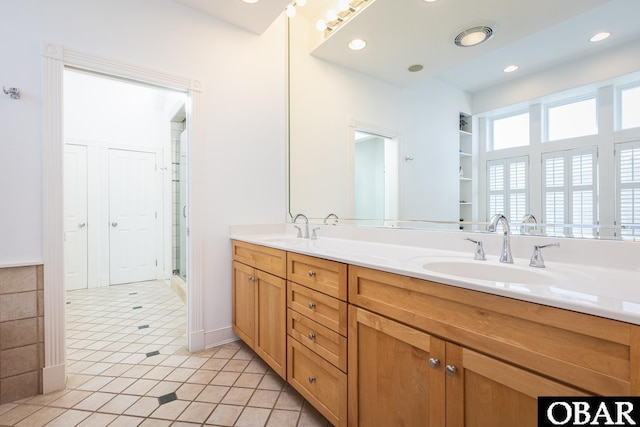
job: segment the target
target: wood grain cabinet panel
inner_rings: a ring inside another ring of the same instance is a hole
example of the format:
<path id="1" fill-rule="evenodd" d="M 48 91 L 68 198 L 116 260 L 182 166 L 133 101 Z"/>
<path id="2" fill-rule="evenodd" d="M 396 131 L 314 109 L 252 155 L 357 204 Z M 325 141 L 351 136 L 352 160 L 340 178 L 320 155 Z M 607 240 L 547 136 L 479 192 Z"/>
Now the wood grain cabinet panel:
<path id="1" fill-rule="evenodd" d="M 345 336 L 347 335 L 347 303 L 293 282 L 288 281 L 288 307 L 324 326 Z"/>
<path id="2" fill-rule="evenodd" d="M 289 252 L 287 256 L 287 276 L 288 280 L 301 284 L 317 291 L 339 299 L 343 301 L 347 301 L 347 265 L 337 262 L 308 256 Z"/>

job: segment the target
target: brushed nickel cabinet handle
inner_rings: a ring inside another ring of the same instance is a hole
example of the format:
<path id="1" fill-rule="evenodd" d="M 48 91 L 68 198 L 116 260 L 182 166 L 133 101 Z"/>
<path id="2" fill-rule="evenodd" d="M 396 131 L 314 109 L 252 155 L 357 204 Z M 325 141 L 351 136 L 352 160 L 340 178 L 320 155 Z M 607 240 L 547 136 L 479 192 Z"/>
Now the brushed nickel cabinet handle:
<path id="1" fill-rule="evenodd" d="M 310 302 L 309 301 L 308 306 L 310 309 L 315 309 L 316 305 L 314 302 Z"/>
<path id="2" fill-rule="evenodd" d="M 454 376 L 456 375 L 458 370 L 457 370 L 456 366 L 452 365 L 447 365 L 445 368 L 446 374 L 453 377 Z"/>
<path id="3" fill-rule="evenodd" d="M 316 334 L 312 332 L 308 334 L 308 337 L 310 340 L 314 340 L 316 338 Z"/>
<path id="4" fill-rule="evenodd" d="M 316 272 L 312 270 L 311 269 L 308 273 L 309 277 L 314 277 L 316 276 Z"/>
<path id="5" fill-rule="evenodd" d="M 311 384 L 315 382 L 316 380 L 316 378 L 312 376 L 313 377 L 309 377 L 308 380 L 308 382 Z"/>
<path id="6" fill-rule="evenodd" d="M 428 362 L 430 367 L 434 369 L 438 368 L 440 365 L 441 364 L 439 359 L 435 358 L 430 358 Z"/>

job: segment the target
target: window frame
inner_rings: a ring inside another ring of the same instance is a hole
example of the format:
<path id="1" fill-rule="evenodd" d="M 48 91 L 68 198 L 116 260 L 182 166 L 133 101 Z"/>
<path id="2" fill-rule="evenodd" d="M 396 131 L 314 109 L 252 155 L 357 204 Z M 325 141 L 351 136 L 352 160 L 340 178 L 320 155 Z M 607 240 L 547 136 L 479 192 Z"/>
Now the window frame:
<path id="1" fill-rule="evenodd" d="M 636 129 L 640 128 L 640 125 L 635 127 L 625 128 L 622 127 L 623 115 L 622 94 L 625 90 L 634 89 L 640 89 L 640 81 L 635 81 L 628 84 L 622 85 L 617 87 L 615 92 L 616 100 L 615 105 L 616 109 L 615 116 L 615 131 L 625 131 L 631 129 Z"/>
<path id="2" fill-rule="evenodd" d="M 621 204 L 622 188 L 628 188 L 637 189 L 640 194 L 640 181 L 623 185 L 621 181 L 621 170 L 620 166 L 621 156 L 621 152 L 627 148 L 640 150 L 640 140 L 634 140 L 636 141 L 631 141 L 616 143 L 614 148 L 615 158 L 615 196 L 616 200 L 615 213 L 615 224 L 620 231 L 618 236 L 622 239 L 630 239 L 636 240 L 640 235 L 640 221 L 638 224 L 632 223 L 633 228 L 626 233 L 624 227 L 626 226 L 622 222 L 621 216 L 622 214 Z"/>
<path id="3" fill-rule="evenodd" d="M 525 108 L 526 109 L 520 109 L 506 113 L 490 117 L 488 125 L 488 136 L 485 150 L 488 152 L 501 152 L 499 151 L 514 149 L 531 146 L 531 139 L 528 135 L 528 143 L 524 145 L 520 145 L 512 147 L 508 147 L 495 149 L 494 146 L 494 123 L 497 121 L 512 117 L 527 114 L 529 121 L 529 132 L 530 134 L 531 115 L 529 109 Z"/>
<path id="4" fill-rule="evenodd" d="M 585 138 L 592 137 L 599 134 L 600 131 L 598 123 L 599 107 L 598 96 L 597 92 L 592 91 L 581 95 L 563 99 L 558 101 L 543 104 L 543 116 L 542 143 L 545 144 L 555 143 L 572 139 Z M 551 140 L 549 138 L 550 122 L 549 113 L 551 109 L 567 105 L 586 101 L 592 99 L 595 101 L 595 115 L 596 133 L 585 135 L 573 136 L 566 138 Z"/>
<path id="5" fill-rule="evenodd" d="M 487 176 L 485 188 L 486 194 L 486 218 L 488 222 L 491 218 L 491 196 L 501 194 L 503 197 L 503 204 L 504 212 L 494 212 L 504 214 L 511 222 L 515 221 L 511 216 L 512 207 L 510 202 L 512 194 L 525 193 L 525 213 L 529 212 L 530 202 L 530 190 L 531 186 L 530 177 L 530 156 L 527 155 L 489 160 L 486 161 L 486 176 Z M 511 190 L 510 165 L 522 162 L 525 164 L 525 188 L 522 190 Z M 504 169 L 503 180 L 503 186 L 502 190 L 490 190 L 491 183 L 489 179 L 491 166 L 502 164 Z"/>

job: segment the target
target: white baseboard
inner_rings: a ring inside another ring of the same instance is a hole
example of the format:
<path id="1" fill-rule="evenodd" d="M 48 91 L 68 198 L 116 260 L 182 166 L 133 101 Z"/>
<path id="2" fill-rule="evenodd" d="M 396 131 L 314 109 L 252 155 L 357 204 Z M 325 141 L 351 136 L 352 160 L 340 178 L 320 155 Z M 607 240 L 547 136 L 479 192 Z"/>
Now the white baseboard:
<path id="1" fill-rule="evenodd" d="M 48 393 L 64 389 L 66 384 L 66 364 L 55 365 L 57 366 L 44 367 L 42 372 L 43 376 L 43 394 L 48 394 Z"/>
<path id="2" fill-rule="evenodd" d="M 188 348 L 191 353 L 203 350 L 205 347 L 205 333 L 203 329 L 199 331 L 191 332 L 189 336 L 188 343 Z"/>
<path id="3" fill-rule="evenodd" d="M 216 330 L 211 331 L 207 331 L 205 335 L 205 348 L 210 348 L 214 347 L 239 340 L 239 339 L 233 332 L 231 327 L 227 327 Z"/>

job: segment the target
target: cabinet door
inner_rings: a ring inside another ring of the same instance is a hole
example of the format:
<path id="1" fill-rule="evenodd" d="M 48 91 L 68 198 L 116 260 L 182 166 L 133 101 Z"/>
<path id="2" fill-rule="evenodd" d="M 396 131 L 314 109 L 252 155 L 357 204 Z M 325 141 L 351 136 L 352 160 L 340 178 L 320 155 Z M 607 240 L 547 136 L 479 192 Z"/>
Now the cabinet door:
<path id="1" fill-rule="evenodd" d="M 349 425 L 366 427 L 411 426 L 433 426 L 440 427 L 445 425 L 445 379 L 443 366 L 445 354 L 445 342 L 425 333 L 354 306 L 349 306 L 349 326 L 348 355 Z M 430 358 L 434 368 L 430 367 Z"/>
<path id="2" fill-rule="evenodd" d="M 475 352 L 448 342 L 446 348 L 446 395 L 447 427 L 537 427 L 537 396 L 579 396 L 585 393 L 501 361 Z"/>
<path id="3" fill-rule="evenodd" d="M 282 377 L 286 379 L 286 281 L 280 278 L 256 269 L 257 285 L 257 331 L 255 345 L 255 351 L 261 357 Z"/>
<path id="4" fill-rule="evenodd" d="M 256 323 L 256 307 L 257 299 L 255 270 L 251 267 L 233 260 L 232 293 L 232 327 L 234 332 L 251 348 L 255 348 L 254 340 Z"/>

